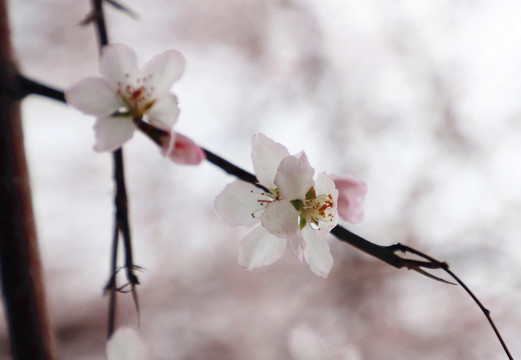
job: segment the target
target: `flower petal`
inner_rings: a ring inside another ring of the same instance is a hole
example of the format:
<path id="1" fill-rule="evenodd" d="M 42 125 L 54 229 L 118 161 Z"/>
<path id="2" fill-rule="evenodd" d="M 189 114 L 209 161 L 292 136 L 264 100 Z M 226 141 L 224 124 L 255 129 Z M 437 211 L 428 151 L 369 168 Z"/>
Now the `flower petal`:
<path id="1" fill-rule="evenodd" d="M 181 134 L 177 133 L 175 136 L 175 141 L 173 149 L 168 156 L 173 162 L 178 164 L 185 165 L 197 165 L 201 163 L 206 157 L 204 151 L 194 141 L 187 137 Z"/>
<path id="2" fill-rule="evenodd" d="M 298 261 L 305 262 L 304 255 L 305 243 L 302 236 L 302 232 L 301 231 L 297 231 L 296 233 L 290 235 L 287 239 L 290 245 L 290 247 L 295 256 L 300 260 Z"/>
<path id="3" fill-rule="evenodd" d="M 106 347 L 106 356 L 107 360 L 143 360 L 148 358 L 146 348 L 141 338 L 134 329 L 124 327 L 122 328 L 118 328 L 108 341 Z"/>
<path id="4" fill-rule="evenodd" d="M 328 195 L 330 194 L 335 202 L 338 200 L 338 191 L 336 185 L 331 176 L 324 172 L 320 172 L 317 176 L 315 180 L 314 185 L 315 192 L 317 196 L 324 195 Z"/>
<path id="5" fill-rule="evenodd" d="M 103 47 L 99 65 L 100 72 L 114 89 L 118 89 L 118 82 L 123 87 L 128 84 L 135 86 L 139 75 L 139 70 L 137 64 L 137 59 L 136 54 L 133 50 L 126 46 L 121 44 L 110 44 Z"/>
<path id="6" fill-rule="evenodd" d="M 277 169 L 282 159 L 289 155 L 287 148 L 281 144 L 275 142 L 262 133 L 254 135 L 252 142 L 252 160 L 255 173 L 260 184 L 272 189 L 275 188 L 274 180 L 277 173 Z"/>
<path id="7" fill-rule="evenodd" d="M 130 117 L 101 117 L 97 119 L 94 127 L 96 140 L 94 150 L 99 152 L 106 151 L 114 151 L 120 147 L 128 140 L 132 137 L 135 127 Z"/>
<path id="8" fill-rule="evenodd" d="M 364 215 L 362 205 L 364 196 L 367 192 L 367 186 L 365 183 L 357 181 L 353 176 L 349 175 L 339 176 L 331 175 L 332 178 L 338 191 L 338 213 L 341 218 L 354 224 L 363 221 Z"/>
<path id="9" fill-rule="evenodd" d="M 313 185 L 314 184 L 313 180 L 314 170 L 309 163 L 307 157 L 304 153 L 298 158 L 295 156 L 286 156 L 281 162 L 277 170 L 277 174 L 275 178 L 275 184 L 279 190 L 281 197 L 288 200 L 304 199 L 306 194 Z"/>
<path id="10" fill-rule="evenodd" d="M 331 270 L 333 264 L 333 260 L 326 237 L 317 236 L 317 232 L 309 226 L 306 226 L 302 231 L 302 235 L 305 243 L 304 256 L 312 272 L 319 276 L 326 278 Z"/>
<path id="11" fill-rule="evenodd" d="M 141 76 L 146 85 L 151 88 L 153 98 L 169 92 L 174 82 L 180 78 L 184 70 L 185 62 L 184 56 L 179 52 L 175 50 L 170 50 L 155 56 L 142 66 Z"/>
<path id="12" fill-rule="evenodd" d="M 89 115 L 103 116 L 107 116 L 117 111 L 122 104 L 115 92 L 106 81 L 100 78 L 86 78 L 73 85 L 65 91 L 65 98 L 68 104 Z"/>
<path id="13" fill-rule="evenodd" d="M 286 238 L 298 232 L 298 218 L 299 214 L 293 205 L 289 201 L 283 200 L 275 201 L 267 205 L 265 210 L 261 217 L 261 222 L 265 229 L 272 234 L 277 236 Z"/>
<path id="14" fill-rule="evenodd" d="M 216 212 L 223 220 L 231 226 L 244 225 L 250 227 L 259 222 L 258 217 L 264 209 L 259 202 L 262 190 L 249 183 L 240 180 L 236 180 L 226 186 L 222 193 L 216 199 L 214 204 Z"/>
<path id="15" fill-rule="evenodd" d="M 176 96 L 172 94 L 166 94 L 156 99 L 156 100 L 150 109 L 146 113 L 148 119 L 151 124 L 163 130 L 168 131 L 171 129 L 177 120 L 180 112 L 178 105 L 178 101 Z"/>
<path id="16" fill-rule="evenodd" d="M 242 239 L 239 252 L 239 265 L 245 267 L 249 270 L 258 267 L 272 264 L 276 261 L 283 255 L 286 245 L 286 240 L 275 236 L 267 232 L 262 226 L 258 226 Z"/>

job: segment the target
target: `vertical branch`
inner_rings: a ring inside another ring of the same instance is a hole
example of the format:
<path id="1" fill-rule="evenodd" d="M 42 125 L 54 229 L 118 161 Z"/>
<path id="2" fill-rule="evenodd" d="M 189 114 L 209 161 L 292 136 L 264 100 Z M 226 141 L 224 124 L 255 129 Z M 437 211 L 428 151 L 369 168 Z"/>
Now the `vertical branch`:
<path id="1" fill-rule="evenodd" d="M 117 244 L 119 231 L 123 236 L 125 251 L 125 261 L 126 275 L 132 290 L 137 309 L 138 308 L 137 297 L 134 286 L 139 283 L 137 276 L 134 273 L 134 268 L 131 241 L 131 235 L 128 217 L 128 204 L 124 172 L 124 167 L 123 152 L 121 148 L 113 152 L 114 175 L 115 187 L 116 188 L 114 201 L 116 209 L 115 214 L 115 224 L 112 255 L 112 273 L 107 288 L 110 292 L 109 307 L 109 316 L 108 337 L 112 336 L 115 326 L 116 302 L 116 296 L 117 288 L 116 284 L 117 260 Z M 102 4 L 103 0 L 92 0 L 93 10 L 93 17 L 96 27 L 100 51 L 109 42 L 108 37 Z"/>
<path id="2" fill-rule="evenodd" d="M 104 46 L 108 44 L 108 37 L 107 33 L 106 28 L 102 3 L 103 0 L 92 0 L 93 6 L 93 18 L 96 24 L 100 51 Z"/>
<path id="3" fill-rule="evenodd" d="M 114 178 L 116 185 L 115 206 L 116 204 L 116 221 L 120 231 L 122 233 L 125 250 L 125 266 L 127 278 L 132 288 L 139 283 L 137 277 L 134 273 L 134 268 L 131 241 L 130 225 L 129 225 L 126 187 L 125 183 L 124 174 L 123 153 L 121 148 L 113 152 L 114 166 Z"/>
<path id="4" fill-rule="evenodd" d="M 13 359 L 55 359 L 55 340 L 46 307 L 44 286 L 35 228 L 26 160 L 24 151 L 19 102 L 12 99 L 8 83 L 13 83 L 16 73 L 16 68 L 12 61 L 12 53 L 9 34 L 6 0 L 0 0 L 0 75 L 1 79 L 0 98 L 0 203 L 2 207 L 0 214 L 0 272 L 5 309 L 9 330 L 11 349 Z"/>

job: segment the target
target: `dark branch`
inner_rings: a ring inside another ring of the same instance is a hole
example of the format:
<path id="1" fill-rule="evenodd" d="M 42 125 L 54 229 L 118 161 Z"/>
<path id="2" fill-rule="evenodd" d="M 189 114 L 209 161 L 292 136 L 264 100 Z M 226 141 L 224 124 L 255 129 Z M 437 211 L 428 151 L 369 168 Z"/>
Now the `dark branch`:
<path id="1" fill-rule="evenodd" d="M 351 232 L 345 228 L 339 225 L 338 225 L 330 231 L 335 236 L 341 241 L 345 242 L 354 247 L 390 265 L 399 269 L 405 267 L 410 269 L 416 267 L 434 269 L 440 268 L 440 264 L 429 261 L 428 262 L 402 258 L 394 253 L 390 247 L 378 245 L 368 241 L 361 237 Z"/>
<path id="2" fill-rule="evenodd" d="M 163 137 L 169 137 L 169 134 L 165 131 L 155 127 L 145 122 L 140 118 L 135 118 L 137 119 L 133 119 L 134 123 L 137 127 L 140 130 L 153 141 L 156 145 L 161 146 L 161 140 L 159 140 Z"/>
<path id="3" fill-rule="evenodd" d="M 58 101 L 65 102 L 65 97 L 63 92 L 61 91 L 39 83 L 29 79 L 23 76 L 18 76 L 18 81 L 17 83 L 18 87 L 17 91 L 18 91 L 17 95 L 21 98 L 25 97 L 26 95 L 33 94 L 44 96 Z"/>
<path id="4" fill-rule="evenodd" d="M 133 273 L 135 268 L 133 262 L 130 227 L 128 217 L 128 209 L 126 188 L 124 176 L 124 171 L 123 156 L 121 148 L 113 153 L 114 163 L 114 178 L 116 186 L 115 204 L 116 208 L 116 214 L 115 216 L 118 227 L 122 235 L 125 248 L 125 267 L 128 281 L 133 286 L 139 283 L 137 276 Z"/>
<path id="5" fill-rule="evenodd" d="M 254 185 L 259 186 L 258 180 L 254 175 L 242 169 L 219 156 L 206 149 L 202 148 L 205 153 L 207 160 L 211 163 L 225 171 L 225 172 L 238 178 L 243 181 L 248 182 Z M 260 187 L 267 191 L 269 191 L 262 186 Z"/>
<path id="6" fill-rule="evenodd" d="M 436 261 L 435 259 L 424 256 L 428 261 L 420 261 L 403 258 L 395 254 L 398 249 L 399 244 L 388 247 L 379 245 L 372 243 L 340 226 L 337 226 L 330 232 L 340 240 L 347 243 L 356 248 L 387 263 L 392 266 L 398 268 L 418 266 L 431 269 L 446 268 L 447 264 Z M 228 173 L 242 180 L 253 184 L 259 186 L 257 179 L 253 174 L 246 171 L 210 151 L 203 148 L 208 161 Z M 160 137 L 164 136 L 168 136 L 168 133 L 140 120 L 136 120 L 135 123 L 138 128 L 153 141 L 160 146 Z M 48 88 L 50 90 L 56 91 L 63 96 L 56 97 L 48 96 L 58 100 L 64 99 L 63 92 Z M 35 94 L 46 96 L 47 91 L 40 91 Z M 126 204 L 122 197 L 117 203 Z M 45 85 L 38 84 L 42 88 L 47 88 Z M 414 249 L 408 248 L 410 253 Z"/>
<path id="7" fill-rule="evenodd" d="M 98 38 L 100 53 L 102 48 L 109 43 L 104 16 L 103 8 L 102 4 L 102 0 L 92 0 L 93 10 L 93 20 L 95 23 Z"/>
<path id="8" fill-rule="evenodd" d="M 356 248 L 387 263 L 392 266 L 397 268 L 410 267 L 421 267 L 433 269 L 442 268 L 447 264 L 438 262 L 431 258 L 427 262 L 408 259 L 405 259 L 395 254 L 396 248 L 383 246 L 372 243 L 340 226 L 337 226 L 330 232 L 340 240 L 347 243 Z M 244 170 L 210 151 L 203 148 L 208 161 L 223 170 L 227 173 L 252 184 L 260 186 L 255 175 Z M 160 137 L 164 136 L 168 136 L 168 133 L 149 124 L 139 120 L 134 120 L 136 126 L 156 144 L 160 145 Z M 41 91 L 36 94 L 45 95 L 46 91 Z M 47 87 L 40 84 L 43 89 Z M 61 94 L 64 92 L 57 91 Z"/>

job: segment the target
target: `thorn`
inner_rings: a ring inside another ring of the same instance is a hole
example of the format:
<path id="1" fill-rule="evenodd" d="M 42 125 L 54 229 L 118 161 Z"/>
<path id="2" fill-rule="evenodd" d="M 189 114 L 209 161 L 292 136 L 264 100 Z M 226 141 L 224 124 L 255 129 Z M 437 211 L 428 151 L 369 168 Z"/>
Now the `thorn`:
<path id="1" fill-rule="evenodd" d="M 452 282 L 448 281 L 436 276 L 429 273 L 420 268 L 416 267 L 411 267 L 408 269 L 413 270 L 427 277 L 440 282 L 448 284 L 457 286 L 457 284 Z"/>
<path id="2" fill-rule="evenodd" d="M 128 7 L 122 4 L 115 0 L 105 0 L 107 3 L 111 5 L 118 10 L 122 11 L 135 20 L 138 20 L 139 18 L 138 14 L 134 11 Z"/>
<path id="3" fill-rule="evenodd" d="M 140 325 L 140 311 L 138 295 L 136 287 L 133 287 L 132 290 L 132 296 L 133 300 L 136 310 L 138 318 L 138 328 Z"/>
<path id="4" fill-rule="evenodd" d="M 97 17 L 97 13 L 94 11 L 93 11 L 88 14 L 87 15 L 80 23 L 81 26 L 85 26 L 88 25 L 93 22 L 96 18 Z"/>

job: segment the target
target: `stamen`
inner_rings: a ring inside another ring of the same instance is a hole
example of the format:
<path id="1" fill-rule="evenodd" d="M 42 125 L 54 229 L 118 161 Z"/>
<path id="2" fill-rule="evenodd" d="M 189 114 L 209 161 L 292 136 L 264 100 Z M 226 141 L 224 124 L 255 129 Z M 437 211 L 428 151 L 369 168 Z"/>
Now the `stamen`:
<path id="1" fill-rule="evenodd" d="M 257 202 L 260 203 L 261 206 L 265 206 L 269 203 L 271 203 L 274 201 L 270 200 L 258 199 Z"/>
<path id="2" fill-rule="evenodd" d="M 301 214 L 306 218 L 307 222 L 311 224 L 313 228 L 319 230 L 319 226 L 318 226 L 320 222 L 334 222 L 334 216 L 332 212 L 334 208 L 334 203 L 331 194 L 321 195 L 317 197 L 307 196 L 307 199 L 303 203 Z M 313 193 L 314 196 L 314 191 L 311 190 L 307 193 Z"/>

